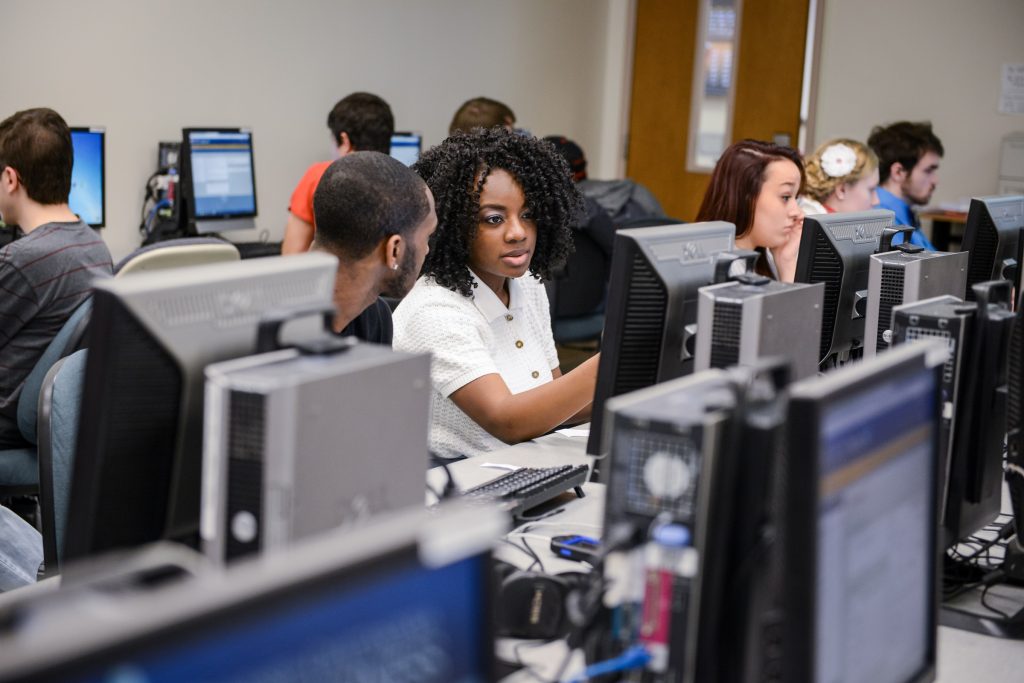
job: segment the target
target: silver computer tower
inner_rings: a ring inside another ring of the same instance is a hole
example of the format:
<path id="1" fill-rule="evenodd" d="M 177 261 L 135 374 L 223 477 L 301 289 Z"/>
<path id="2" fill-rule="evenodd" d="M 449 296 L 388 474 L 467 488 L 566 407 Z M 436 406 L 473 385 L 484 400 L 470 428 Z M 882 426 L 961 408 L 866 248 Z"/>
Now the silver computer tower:
<path id="1" fill-rule="evenodd" d="M 379 512 L 424 504 L 424 478 L 429 458 L 430 356 L 397 353 L 383 346 L 360 343 L 332 354 L 305 354 L 291 348 L 207 367 L 205 439 L 201 531 L 204 552 L 217 561 L 228 561 L 363 519 Z"/>
<path id="2" fill-rule="evenodd" d="M 723 368 L 735 365 L 749 365 L 760 359 L 779 356 L 791 361 L 795 379 L 811 376 L 817 371 L 822 324 L 824 283 L 804 284 L 785 283 L 746 273 L 730 282 L 700 288 L 698 313 L 696 355 L 696 369 Z"/>
<path id="3" fill-rule="evenodd" d="M 968 252 L 949 253 L 925 251 L 911 245 L 900 244 L 892 251 L 871 256 L 864 342 L 865 355 L 869 356 L 889 348 L 892 343 L 892 313 L 893 307 L 939 296 L 949 295 L 964 299 L 967 278 Z"/>

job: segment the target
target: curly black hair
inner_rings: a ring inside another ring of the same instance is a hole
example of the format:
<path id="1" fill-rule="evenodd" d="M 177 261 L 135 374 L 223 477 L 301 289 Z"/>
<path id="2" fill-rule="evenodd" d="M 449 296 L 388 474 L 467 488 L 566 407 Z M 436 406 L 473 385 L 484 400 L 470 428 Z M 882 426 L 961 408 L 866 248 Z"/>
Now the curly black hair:
<path id="1" fill-rule="evenodd" d="M 472 297 L 473 279 L 468 266 L 471 244 L 476 235 L 480 196 L 490 170 L 500 169 L 510 174 L 520 186 L 537 225 L 537 240 L 530 266 L 530 274 L 541 279 L 550 279 L 553 272 L 562 266 L 574 249 L 571 225 L 582 210 L 582 198 L 575 186 L 567 163 L 550 142 L 495 127 L 456 133 L 423 154 L 413 167 L 428 184 L 435 199 L 438 227 L 432 237 L 422 273 L 432 278 L 439 284 L 468 297 Z"/>

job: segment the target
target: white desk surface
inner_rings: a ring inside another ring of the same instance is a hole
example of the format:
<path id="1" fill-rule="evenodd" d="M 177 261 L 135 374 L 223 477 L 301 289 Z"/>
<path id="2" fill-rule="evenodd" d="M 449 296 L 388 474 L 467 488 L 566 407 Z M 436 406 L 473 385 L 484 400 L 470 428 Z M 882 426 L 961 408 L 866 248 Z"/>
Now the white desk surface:
<path id="1" fill-rule="evenodd" d="M 1011 641 L 941 626 L 938 635 L 938 683 L 1024 681 L 1024 641 Z M 585 453 L 586 439 L 553 434 L 532 442 L 508 447 L 486 455 L 454 463 L 449 468 L 457 486 L 463 490 L 502 475 L 506 470 L 481 467 L 485 462 L 524 466 L 547 467 L 593 461 Z M 529 523 L 513 531 L 508 539 L 521 543 L 528 543 L 541 559 L 547 572 L 580 571 L 581 564 L 559 558 L 549 551 L 548 541 L 552 535 L 571 533 L 599 536 L 603 518 L 604 488 L 598 484 L 588 484 L 584 486 L 585 499 L 566 499 L 563 510 L 539 522 Z M 526 642 L 519 650 L 524 660 L 533 664 L 537 674 L 551 676 L 565 655 L 564 643 L 558 642 L 537 648 Z M 496 555 L 517 565 L 529 565 L 532 560 L 524 553 L 501 543 Z M 446 476 L 441 468 L 435 468 L 428 473 L 428 483 L 437 490 L 445 484 Z M 505 679 L 506 683 L 517 681 L 537 681 L 531 674 L 521 672 Z M 578 671 L 578 661 L 567 672 Z M 507 648 L 519 643 L 504 643 Z"/>

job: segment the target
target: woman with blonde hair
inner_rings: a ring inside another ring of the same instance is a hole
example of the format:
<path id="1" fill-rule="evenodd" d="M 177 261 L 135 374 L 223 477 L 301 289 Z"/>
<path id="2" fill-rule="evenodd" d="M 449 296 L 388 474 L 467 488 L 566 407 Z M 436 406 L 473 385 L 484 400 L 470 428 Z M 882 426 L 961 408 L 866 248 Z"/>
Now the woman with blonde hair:
<path id="1" fill-rule="evenodd" d="M 849 139 L 833 139 L 824 143 L 805 159 L 805 169 L 806 181 L 803 188 L 803 194 L 798 201 L 805 214 L 811 215 L 828 213 L 866 211 L 879 203 L 876 191 L 879 184 L 878 160 L 873 151 L 862 143 Z"/>

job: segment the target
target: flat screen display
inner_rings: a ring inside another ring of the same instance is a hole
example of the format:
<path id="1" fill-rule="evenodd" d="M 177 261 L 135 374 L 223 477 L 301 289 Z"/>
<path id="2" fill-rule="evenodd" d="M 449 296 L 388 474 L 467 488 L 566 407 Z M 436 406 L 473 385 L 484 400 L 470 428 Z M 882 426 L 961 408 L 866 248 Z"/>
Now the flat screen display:
<path id="1" fill-rule="evenodd" d="M 823 408 L 819 439 L 819 495 L 817 527 L 816 645 L 815 680 L 824 683 L 880 683 L 912 680 L 928 664 L 934 587 L 927 577 L 934 571 L 935 501 L 935 375 L 931 369 L 893 374 Z"/>
<path id="2" fill-rule="evenodd" d="M 74 158 L 69 199 L 69 208 L 85 222 L 94 227 L 101 227 L 105 225 L 105 167 L 104 160 L 105 130 L 101 128 L 72 128 L 71 133 Z"/>
<path id="3" fill-rule="evenodd" d="M 194 210 L 196 219 L 247 217 L 256 215 L 256 200 L 252 143 L 252 134 L 248 131 L 215 131 L 189 130 L 188 135 L 192 192 L 194 197 Z"/>

